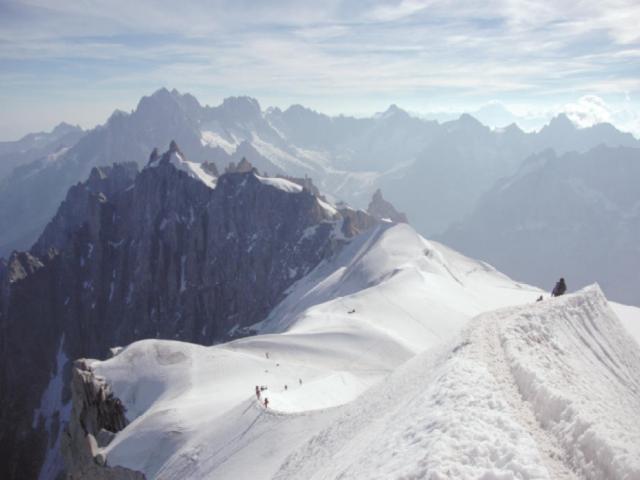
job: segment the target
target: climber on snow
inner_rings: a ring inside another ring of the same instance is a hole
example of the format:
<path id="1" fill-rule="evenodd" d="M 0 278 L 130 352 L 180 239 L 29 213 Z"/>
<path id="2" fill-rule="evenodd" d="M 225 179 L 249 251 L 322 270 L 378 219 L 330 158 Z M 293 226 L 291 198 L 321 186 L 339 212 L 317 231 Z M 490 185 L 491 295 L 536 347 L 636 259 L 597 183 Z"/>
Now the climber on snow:
<path id="1" fill-rule="evenodd" d="M 265 409 L 268 408 L 269 401 L 268 398 L 265 397 L 264 401 L 264 405 Z"/>
<path id="2" fill-rule="evenodd" d="M 560 278 L 560 279 L 556 284 L 551 294 L 551 296 L 555 297 L 563 295 L 566 291 L 567 289 L 564 278 Z"/>

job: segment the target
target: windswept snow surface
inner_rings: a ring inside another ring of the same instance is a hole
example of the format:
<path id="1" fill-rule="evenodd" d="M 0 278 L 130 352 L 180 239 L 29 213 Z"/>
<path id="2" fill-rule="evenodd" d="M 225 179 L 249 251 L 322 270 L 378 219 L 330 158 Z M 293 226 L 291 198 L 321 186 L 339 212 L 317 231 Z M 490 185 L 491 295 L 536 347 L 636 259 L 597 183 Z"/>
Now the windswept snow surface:
<path id="1" fill-rule="evenodd" d="M 143 471 L 150 478 L 271 478 L 294 449 L 302 448 L 313 435 L 332 424 L 347 405 L 417 353 L 454 337 L 472 316 L 497 307 L 533 301 L 540 292 L 530 287 L 519 285 L 494 270 L 420 237 L 408 224 L 382 225 L 354 239 L 333 259 L 322 264 L 292 287 L 286 298 L 264 322 L 257 326 L 264 334 L 208 348 L 179 342 L 148 340 L 134 343 L 110 360 L 92 363 L 97 373 L 105 377 L 126 406 L 131 423 L 105 450 L 110 465 L 120 465 Z M 256 384 L 269 387 L 262 394 L 270 399 L 269 410 L 259 406 L 254 393 Z"/>
<path id="2" fill-rule="evenodd" d="M 298 185 L 298 184 L 284 178 L 276 177 L 265 177 L 257 175 L 256 174 L 256 178 L 262 183 L 287 192 L 292 193 L 298 193 L 303 190 L 302 186 Z"/>
<path id="3" fill-rule="evenodd" d="M 640 307 L 625 305 L 613 302 L 609 303 L 624 326 L 631 335 L 638 343 L 640 346 Z"/>
<path id="4" fill-rule="evenodd" d="M 344 409 L 335 421 L 290 455 L 273 478 L 280 479 L 481 479 L 640 479 L 640 352 L 597 287 L 591 287 L 579 293 L 526 306 L 504 309 L 481 315 L 470 322 L 469 327 L 451 343 L 417 356 Z"/>
<path id="5" fill-rule="evenodd" d="M 105 450 L 110 465 L 121 465 L 145 472 L 148 478 L 329 479 L 575 479 L 640 479 L 640 351 L 597 287 L 562 297 L 535 303 L 539 290 L 517 284 L 487 266 L 420 237 L 407 224 L 381 226 L 352 240 L 334 259 L 325 262 L 291 287 L 285 300 L 256 328 L 263 334 L 212 347 L 151 339 L 133 344 L 110 360 L 92 363 L 97 373 L 106 377 L 125 404 L 132 422 Z M 255 385 L 267 385 L 268 410 L 259 404 L 254 393 Z"/>
<path id="6" fill-rule="evenodd" d="M 237 141 L 233 136 L 228 134 L 224 135 L 217 132 L 212 131 L 208 130 L 203 130 L 201 133 L 201 141 L 202 145 L 208 145 L 212 147 L 218 147 L 223 149 L 227 154 L 231 154 L 235 151 L 238 146 L 240 142 Z"/>

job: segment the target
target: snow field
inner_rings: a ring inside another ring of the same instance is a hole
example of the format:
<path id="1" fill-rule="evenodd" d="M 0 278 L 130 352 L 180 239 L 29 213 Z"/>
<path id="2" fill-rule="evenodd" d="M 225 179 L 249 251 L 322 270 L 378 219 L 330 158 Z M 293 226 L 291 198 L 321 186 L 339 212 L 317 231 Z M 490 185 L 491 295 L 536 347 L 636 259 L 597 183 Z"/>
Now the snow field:
<path id="1" fill-rule="evenodd" d="M 104 450 L 108 463 L 143 471 L 149 478 L 408 479 L 412 478 L 515 479 L 637 478 L 638 412 L 638 347 L 622 327 L 597 288 L 535 304 L 539 290 L 516 283 L 489 267 L 420 237 L 407 225 L 383 225 L 352 240 L 335 258 L 324 262 L 290 288 L 286 297 L 264 321 L 254 326 L 263 334 L 208 348 L 179 342 L 150 340 L 134 343 L 110 360 L 92 363 L 97 373 L 106 377 L 127 408 L 132 423 Z M 266 410 L 254 395 L 256 384 L 269 387 L 262 394 L 271 404 Z"/>
<path id="2" fill-rule="evenodd" d="M 298 193 L 302 192 L 303 188 L 298 184 L 284 178 L 276 177 L 265 177 L 257 175 L 256 174 L 256 178 L 262 183 L 286 192 L 291 193 Z"/>
<path id="3" fill-rule="evenodd" d="M 541 425 L 552 434 L 563 449 L 570 464 L 587 479 L 613 478 L 628 479 L 640 478 L 640 349 L 628 334 L 598 288 L 591 287 L 581 293 L 552 301 L 544 308 L 538 307 L 518 314 L 518 319 L 504 329 L 501 337 L 514 377 L 522 395 L 530 404 Z"/>
<path id="4" fill-rule="evenodd" d="M 151 478 L 198 478 L 232 472 L 240 478 L 270 478 L 295 446 L 287 440 L 293 435 L 301 444 L 329 422 L 342 405 L 348 404 L 414 355 L 455 335 L 470 317 L 493 306 L 532 301 L 539 291 L 522 287 L 489 268 L 422 239 L 407 225 L 384 225 L 353 240 L 339 256 L 323 264 L 291 287 L 287 299 L 258 327 L 265 333 L 211 348 L 177 342 L 149 340 L 132 344 L 114 358 L 93 364 L 97 373 L 106 377 L 127 408 L 131 423 L 105 450 L 110 465 L 121 465 L 145 472 Z M 254 393 L 255 385 L 266 385 L 270 409 L 260 407 Z M 239 438 L 231 454 L 231 438 Z M 270 435 L 260 433 L 260 424 Z M 269 450 L 268 460 L 261 455 Z"/>
<path id="5" fill-rule="evenodd" d="M 640 397 L 637 368 L 640 364 L 639 349 L 615 316 L 597 287 L 592 287 L 576 294 L 525 306 L 507 308 L 477 316 L 455 341 L 415 357 L 345 408 L 338 419 L 289 456 L 274 478 L 347 479 L 418 479 L 525 479 L 561 478 L 639 479 L 637 466 L 640 455 L 638 404 Z"/>

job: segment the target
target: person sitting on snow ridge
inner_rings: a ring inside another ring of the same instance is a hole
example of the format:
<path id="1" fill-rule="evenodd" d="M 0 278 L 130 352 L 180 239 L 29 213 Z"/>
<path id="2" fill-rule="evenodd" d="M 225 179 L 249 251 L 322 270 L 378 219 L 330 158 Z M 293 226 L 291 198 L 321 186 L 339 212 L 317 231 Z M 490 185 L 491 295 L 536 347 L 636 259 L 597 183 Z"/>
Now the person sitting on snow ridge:
<path id="1" fill-rule="evenodd" d="M 556 284 L 551 294 L 551 296 L 555 297 L 563 295 L 566 291 L 567 289 L 564 278 L 560 278 L 560 279 Z"/>

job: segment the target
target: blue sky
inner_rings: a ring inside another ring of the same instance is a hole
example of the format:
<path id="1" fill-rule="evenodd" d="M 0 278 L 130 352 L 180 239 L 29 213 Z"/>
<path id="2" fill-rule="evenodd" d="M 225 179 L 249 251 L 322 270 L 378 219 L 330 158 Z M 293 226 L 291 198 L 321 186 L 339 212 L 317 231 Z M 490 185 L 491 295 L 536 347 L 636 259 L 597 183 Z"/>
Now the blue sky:
<path id="1" fill-rule="evenodd" d="M 640 135 L 640 5 L 637 0 L 603 1 L 575 1 L 493 0 L 489 1 L 367 0 L 305 2 L 289 0 L 260 1 L 40 0 L 17 1 L 0 0 L 0 139 L 12 139 L 30 131 L 48 129 L 62 120 L 90 127 L 103 122 L 114 109 L 132 110 L 140 97 L 164 86 L 192 93 L 203 103 L 216 104 L 229 95 L 249 95 L 257 98 L 263 107 L 299 103 L 323 112 L 365 115 L 384 110 L 391 102 L 415 113 L 474 111 L 486 104 L 498 102 L 523 117 L 544 118 L 563 110 L 584 124 L 607 120 Z"/>

